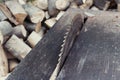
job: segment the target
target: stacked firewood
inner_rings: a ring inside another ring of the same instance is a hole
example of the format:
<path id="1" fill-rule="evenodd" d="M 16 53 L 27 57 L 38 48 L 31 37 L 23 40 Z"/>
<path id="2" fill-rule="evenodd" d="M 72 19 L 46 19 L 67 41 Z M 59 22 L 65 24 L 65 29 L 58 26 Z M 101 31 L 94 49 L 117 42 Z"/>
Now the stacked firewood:
<path id="1" fill-rule="evenodd" d="M 120 11 L 120 9 L 119 2 L 116 0 L 117 1 L 111 0 L 32 0 L 28 1 L 24 0 L 6 0 L 0 3 L 0 80 L 4 80 L 14 69 L 25 56 L 30 52 L 32 48 L 34 48 L 36 44 L 40 41 L 47 31 L 48 30 L 56 23 L 65 12 L 67 10 L 70 8 L 90 9 L 95 10 L 107 10 L 118 11 L 116 10 Z"/>

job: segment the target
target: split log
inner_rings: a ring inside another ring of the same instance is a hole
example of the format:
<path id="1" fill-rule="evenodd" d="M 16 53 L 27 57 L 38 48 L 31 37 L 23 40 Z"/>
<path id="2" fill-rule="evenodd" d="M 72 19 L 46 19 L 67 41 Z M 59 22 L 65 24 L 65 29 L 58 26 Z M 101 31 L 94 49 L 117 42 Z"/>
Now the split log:
<path id="1" fill-rule="evenodd" d="M 35 0 L 31 3 L 34 5 L 43 10 L 47 10 L 48 6 L 48 0 Z"/>
<path id="2" fill-rule="evenodd" d="M 2 32 L 0 30 L 0 44 L 3 44 L 3 40 L 4 40 Z"/>
<path id="3" fill-rule="evenodd" d="M 12 0 L 10 1 L 6 1 L 5 3 L 12 13 L 18 22 L 22 24 L 27 16 L 27 14 L 23 8 L 17 1 Z M 13 6 L 13 4 L 14 4 L 14 5 Z"/>
<path id="4" fill-rule="evenodd" d="M 35 30 L 35 32 L 38 32 L 36 33 L 40 32 L 42 25 L 41 27 L 41 22 L 38 22 L 36 25 Z"/>
<path id="5" fill-rule="evenodd" d="M 0 30 L 5 38 L 5 36 L 10 36 L 12 33 L 13 28 L 12 27 L 10 23 L 6 21 L 2 21 L 1 23 L 0 21 Z"/>
<path id="6" fill-rule="evenodd" d="M 55 5 L 57 0 L 48 0 L 48 12 L 51 17 L 52 15 L 52 17 L 57 15 L 59 11 L 58 9 L 57 11 L 56 5 Z"/>
<path id="7" fill-rule="evenodd" d="M 60 11 L 55 19 L 58 20 L 64 15 L 65 11 Z"/>
<path id="8" fill-rule="evenodd" d="M 29 36 L 27 40 L 30 45 L 32 48 L 36 46 L 35 45 L 42 39 L 44 33 L 39 34 L 34 31 L 29 35 Z"/>
<path id="9" fill-rule="evenodd" d="M 16 25 L 20 24 L 15 20 L 17 19 L 14 19 L 14 18 L 9 10 L 6 6 L 7 5 L 5 5 L 1 3 L 0 4 L 0 8 L 1 10 L 10 21 Z"/>
<path id="10" fill-rule="evenodd" d="M 73 46 L 68 57 L 65 62 L 63 67 L 60 72 L 57 79 L 55 80 L 99 80 L 97 79 L 104 80 L 115 80 L 113 79 L 119 80 L 120 78 L 119 73 L 120 75 L 120 48 L 119 50 L 120 44 L 120 29 L 118 24 L 120 23 L 120 16 L 119 12 L 114 13 L 112 12 L 105 12 L 103 13 L 98 15 L 87 19 L 86 23 L 84 24 L 83 28 L 80 33 Z M 105 15 L 106 14 L 108 15 Z"/>
<path id="11" fill-rule="evenodd" d="M 23 25 L 19 25 L 15 27 L 14 26 L 12 33 L 16 35 L 17 37 L 22 38 L 23 38 L 23 39 L 27 37 L 27 32 L 24 26 Z"/>
<path id="12" fill-rule="evenodd" d="M 95 6 L 100 9 L 103 10 L 105 7 L 106 3 L 113 1 L 111 0 L 93 0 Z M 109 5 L 108 4 L 108 6 L 109 6 Z"/>
<path id="13" fill-rule="evenodd" d="M 1 11 L 3 10 L 0 10 L 0 21 L 3 21 L 7 19 L 6 15 Z"/>
<path id="14" fill-rule="evenodd" d="M 120 0 L 115 0 L 115 1 L 117 4 L 117 9 L 120 13 Z"/>
<path id="15" fill-rule="evenodd" d="M 63 55 L 64 54 L 60 54 L 61 52 L 61 46 L 63 43 L 63 41 L 66 41 L 66 43 L 64 43 L 66 48 L 65 47 L 65 52 L 64 57 L 62 56 L 62 60 L 64 61 L 67 54 L 72 46 L 72 44 L 77 34 L 82 26 L 83 21 L 82 14 L 78 12 L 77 12 L 72 9 L 72 10 L 67 11 L 63 17 L 62 15 L 62 17 L 46 34 L 36 46 L 26 57 L 26 58 L 21 61 L 21 62 L 11 74 L 7 79 L 8 80 L 20 80 L 24 79 L 29 80 L 38 80 L 36 79 L 43 80 L 49 80 L 49 79 L 56 67 L 58 63 L 59 55 Z M 31 76 L 31 75 L 35 75 L 36 76 Z M 66 38 L 64 37 L 67 36 Z M 59 68 L 58 69 L 59 71 Z"/>
<path id="16" fill-rule="evenodd" d="M 73 2 L 70 4 L 70 8 L 78 8 L 77 4 L 74 2 Z"/>
<path id="17" fill-rule="evenodd" d="M 31 21 L 31 22 L 35 23 L 42 22 L 45 16 L 45 15 L 44 11 L 30 4 L 27 4 L 23 5 L 23 6 L 25 10 L 28 14 Z"/>
<path id="18" fill-rule="evenodd" d="M 93 0 L 86 0 L 84 4 L 80 5 L 80 8 L 83 9 L 89 9 L 93 4 Z"/>
<path id="19" fill-rule="evenodd" d="M 21 60 L 30 52 L 31 48 L 21 40 L 16 36 L 15 35 L 11 35 L 13 36 L 6 42 L 5 47 L 7 50 L 17 58 L 20 60 Z"/>
<path id="20" fill-rule="evenodd" d="M 8 60 L 11 59 L 15 59 L 17 58 L 10 53 L 10 52 L 5 49 L 5 52 Z"/>
<path id="21" fill-rule="evenodd" d="M 18 0 L 18 1 L 21 5 L 25 5 L 27 0 Z"/>
<path id="22" fill-rule="evenodd" d="M 50 14 L 49 16 L 48 11 L 46 11 L 45 14 L 45 18 L 48 19 L 50 18 Z"/>
<path id="23" fill-rule="evenodd" d="M 24 23 L 26 30 L 30 32 L 31 33 L 33 31 L 39 32 L 41 28 L 41 22 L 36 23 L 38 24 L 32 23 L 25 21 Z"/>
<path id="24" fill-rule="evenodd" d="M 7 58 L 3 49 L 2 45 L 0 43 L 0 77 L 5 77 L 8 73 L 8 63 Z"/>
<path id="25" fill-rule="evenodd" d="M 56 18 L 51 18 L 47 20 L 46 19 L 45 23 L 49 28 L 53 27 L 53 25 L 57 22 Z"/>
<path id="26" fill-rule="evenodd" d="M 15 69 L 18 64 L 18 61 L 15 59 L 10 60 L 8 61 L 9 67 L 9 71 L 11 72 Z"/>
<path id="27" fill-rule="evenodd" d="M 3 77 L 0 77 L 0 80 L 6 80 L 7 78 L 10 74 L 10 73 L 5 76 Z"/>
<path id="28" fill-rule="evenodd" d="M 100 10 L 96 7 L 94 6 L 90 9 L 93 10 L 98 11 Z"/>
<path id="29" fill-rule="evenodd" d="M 56 0 L 56 3 L 55 4 L 57 9 L 60 10 L 64 10 L 68 8 L 70 4 L 70 0 Z"/>

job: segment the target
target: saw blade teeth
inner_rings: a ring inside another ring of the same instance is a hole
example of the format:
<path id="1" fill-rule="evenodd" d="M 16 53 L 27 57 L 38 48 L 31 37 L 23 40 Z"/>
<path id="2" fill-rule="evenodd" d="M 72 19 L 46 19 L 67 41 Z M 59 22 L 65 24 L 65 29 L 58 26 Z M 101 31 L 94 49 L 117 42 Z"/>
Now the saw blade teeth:
<path id="1" fill-rule="evenodd" d="M 61 46 L 63 49 L 64 45 L 64 44 L 62 44 Z"/>
<path id="2" fill-rule="evenodd" d="M 63 42 L 64 44 L 66 40 L 63 40 Z"/>
<path id="3" fill-rule="evenodd" d="M 63 48 L 61 48 L 60 52 L 63 52 Z"/>
<path id="4" fill-rule="evenodd" d="M 64 36 L 64 40 L 65 40 L 67 36 Z"/>
<path id="5" fill-rule="evenodd" d="M 66 32 L 65 35 L 68 35 L 69 32 Z"/>
<path id="6" fill-rule="evenodd" d="M 62 54 L 61 52 L 59 55 L 59 58 Z"/>

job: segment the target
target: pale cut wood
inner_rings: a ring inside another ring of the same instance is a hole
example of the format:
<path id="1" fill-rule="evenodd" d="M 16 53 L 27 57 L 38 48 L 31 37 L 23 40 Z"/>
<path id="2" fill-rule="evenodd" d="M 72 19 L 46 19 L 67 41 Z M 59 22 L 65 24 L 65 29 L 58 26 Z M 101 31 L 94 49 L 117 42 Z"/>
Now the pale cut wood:
<path id="1" fill-rule="evenodd" d="M 2 21 L 1 23 L 0 21 L 0 30 L 5 38 L 5 36 L 10 36 L 12 33 L 13 28 L 12 27 L 10 23 L 6 21 Z"/>
<path id="2" fill-rule="evenodd" d="M 57 16 L 56 19 L 57 20 L 58 20 L 64 15 L 65 11 L 60 11 Z"/>
<path id="3" fill-rule="evenodd" d="M 23 8 L 17 1 L 11 0 L 10 1 L 6 1 L 5 3 L 15 17 L 18 22 L 22 24 L 27 16 L 27 14 Z"/>
<path id="4" fill-rule="evenodd" d="M 49 28 L 53 27 L 53 25 L 57 22 L 56 18 L 51 18 L 47 20 L 46 19 L 45 23 Z"/>
<path id="5" fill-rule="evenodd" d="M 8 73 L 8 63 L 7 58 L 3 49 L 2 45 L 0 43 L 0 77 L 5 77 Z"/>
<path id="6" fill-rule="evenodd" d="M 3 40 L 4 40 L 1 30 L 0 31 L 0 44 L 3 44 Z"/>
<path id="7" fill-rule="evenodd" d="M 36 33 L 40 32 L 41 26 L 41 22 L 39 22 L 36 24 L 35 31 L 36 32 L 38 32 Z"/>
<path id="8" fill-rule="evenodd" d="M 90 9 L 92 10 L 99 11 L 99 9 L 95 6 L 94 6 Z"/>
<path id="9" fill-rule="evenodd" d="M 45 14 L 45 18 L 48 19 L 50 18 L 50 14 L 49 16 L 48 11 L 46 11 Z"/>
<path id="10" fill-rule="evenodd" d="M 27 32 L 24 26 L 23 25 L 19 25 L 15 27 L 14 26 L 12 33 L 13 31 L 13 35 L 14 33 L 17 37 L 22 38 L 23 38 L 23 39 L 27 37 Z"/>
<path id="11" fill-rule="evenodd" d="M 109 7 L 111 2 L 110 1 L 106 1 L 106 3 L 103 9 L 105 12 Z"/>
<path id="12" fill-rule="evenodd" d="M 14 35 L 12 35 L 10 39 L 6 42 L 5 47 L 6 49 L 7 47 L 7 50 L 17 58 L 20 60 L 22 60 L 31 50 L 31 48 L 25 43 L 16 36 Z"/>
<path id="13" fill-rule="evenodd" d="M 74 2 L 73 1 L 70 5 L 70 8 L 78 8 L 78 5 Z"/>
<path id="14" fill-rule="evenodd" d="M 27 40 L 31 47 L 35 47 L 36 44 L 42 39 L 43 35 L 43 33 L 40 34 L 35 32 L 34 30 L 29 36 Z"/>
<path id="15" fill-rule="evenodd" d="M 6 20 L 7 18 L 3 12 L 2 11 L 1 9 L 0 12 L 0 21 Z"/>
<path id="16" fill-rule="evenodd" d="M 28 0 L 18 0 L 18 2 L 22 5 L 26 4 L 26 1 Z"/>
<path id="17" fill-rule="evenodd" d="M 93 0 L 86 0 L 84 4 L 79 7 L 82 9 L 89 9 L 93 4 Z"/>
<path id="18" fill-rule="evenodd" d="M 18 62 L 16 59 L 13 59 L 8 61 L 9 67 L 9 71 L 12 72 L 19 63 Z"/>
<path id="19" fill-rule="evenodd" d="M 20 24 L 16 21 L 16 20 L 12 15 L 8 8 L 6 7 L 7 6 L 1 3 L 0 4 L 0 8 L 1 10 L 10 21 L 16 25 Z"/>
<path id="20" fill-rule="evenodd" d="M 48 6 L 48 0 L 35 0 L 32 2 L 33 4 L 34 5 L 41 9 L 46 10 L 47 10 Z"/>
<path id="21" fill-rule="evenodd" d="M 31 22 L 36 23 L 40 22 L 38 21 L 42 22 L 45 16 L 45 15 L 44 11 L 30 4 L 27 4 L 23 5 L 23 6 L 25 10 L 28 14 L 31 21 Z"/>
<path id="22" fill-rule="evenodd" d="M 60 10 L 65 10 L 67 7 L 68 9 L 68 7 L 70 4 L 70 0 L 57 0 L 55 4 L 57 9 Z"/>
<path id="23" fill-rule="evenodd" d="M 120 3 L 118 3 L 117 5 L 117 9 L 120 13 Z"/>
<path id="24" fill-rule="evenodd" d="M 6 76 L 2 77 L 0 77 L 0 80 L 6 80 L 7 78 L 10 74 L 9 72 Z"/>
<path id="25" fill-rule="evenodd" d="M 57 0 L 48 0 L 48 12 L 51 17 L 52 15 L 52 17 L 57 15 L 59 11 L 56 7 L 56 5 L 55 5 Z"/>

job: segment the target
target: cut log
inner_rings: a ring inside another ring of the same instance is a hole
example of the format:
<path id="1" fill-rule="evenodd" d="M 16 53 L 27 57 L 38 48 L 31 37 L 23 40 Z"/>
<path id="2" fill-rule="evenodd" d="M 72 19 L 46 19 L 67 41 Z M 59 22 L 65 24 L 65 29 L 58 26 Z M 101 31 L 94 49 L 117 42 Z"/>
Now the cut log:
<path id="1" fill-rule="evenodd" d="M 45 18 L 48 19 L 50 18 L 50 14 L 49 16 L 48 11 L 46 11 L 45 14 Z"/>
<path id="2" fill-rule="evenodd" d="M 25 5 L 27 0 L 18 0 L 18 1 L 21 5 Z"/>
<path id="3" fill-rule="evenodd" d="M 6 42 L 5 47 L 7 50 L 17 58 L 20 60 L 21 60 L 30 52 L 31 48 L 21 40 L 16 36 L 15 35 L 11 35 L 13 36 Z"/>
<path id="4" fill-rule="evenodd" d="M 34 5 L 43 10 L 47 10 L 48 6 L 48 0 L 35 0 L 31 3 Z"/>
<path id="5" fill-rule="evenodd" d="M 30 4 L 27 4 L 23 5 L 23 6 L 25 10 L 28 14 L 31 21 L 31 22 L 35 23 L 42 22 L 45 16 L 45 15 L 44 11 Z"/>
<path id="6" fill-rule="evenodd" d="M 7 19 L 6 15 L 1 11 L 3 10 L 0 10 L 0 21 L 3 21 Z"/>
<path id="7" fill-rule="evenodd" d="M 53 25 L 57 22 L 56 18 L 51 18 L 47 20 L 46 19 L 45 23 L 49 28 L 53 27 Z"/>
<path id="8" fill-rule="evenodd" d="M 44 33 L 39 34 L 34 31 L 29 35 L 29 36 L 27 40 L 30 45 L 32 48 L 36 46 L 35 45 L 42 39 Z"/>
<path id="9" fill-rule="evenodd" d="M 120 44 L 120 29 L 118 24 L 120 23 L 120 16 L 119 12 L 114 13 L 110 12 L 104 12 L 98 15 L 87 19 L 87 20 L 83 27 L 70 52 L 68 57 L 67 58 L 65 63 L 58 76 L 57 80 L 100 80 L 115 80 L 113 79 L 119 80 L 120 78 L 119 73 L 120 75 L 120 48 L 119 50 Z"/>
<path id="10" fill-rule="evenodd" d="M 11 59 L 15 59 L 17 58 L 10 53 L 10 52 L 5 49 L 5 52 L 8 60 Z"/>
<path id="11" fill-rule="evenodd" d="M 0 44 L 3 44 L 3 39 L 4 41 L 3 35 L 0 29 Z"/>
<path id="12" fill-rule="evenodd" d="M 9 67 L 9 71 L 11 72 L 15 69 L 18 64 L 18 61 L 15 59 L 10 60 L 8 61 Z"/>
<path id="13" fill-rule="evenodd" d="M 10 23 L 6 21 L 2 21 L 1 23 L 0 21 L 0 30 L 5 38 L 5 36 L 9 36 L 12 35 L 12 31 L 13 29 Z"/>
<path id="14" fill-rule="evenodd" d="M 117 5 L 117 9 L 120 13 L 120 3 L 118 4 Z"/>
<path id="15" fill-rule="evenodd" d="M 59 9 L 58 11 L 55 4 L 57 0 L 48 0 L 48 11 L 49 15 L 53 17 L 57 15 L 59 11 Z"/>
<path id="16" fill-rule="evenodd" d="M 109 2 L 113 0 L 92 0 L 95 2 L 93 2 L 96 7 L 102 10 L 103 10 L 106 4 L 106 2 Z"/>
<path id="17" fill-rule="evenodd" d="M 0 4 L 0 8 L 1 10 L 6 16 L 10 21 L 16 25 L 20 24 L 15 20 L 17 19 L 14 19 L 14 18 L 9 10 L 6 6 L 7 5 L 5 5 L 1 3 Z"/>
<path id="18" fill-rule="evenodd" d="M 76 36 L 82 26 L 83 21 L 82 14 L 78 12 L 77 12 L 72 9 L 72 10 L 67 11 L 63 17 L 62 15 L 62 17 L 46 34 L 36 46 L 26 57 L 26 58 L 21 61 L 21 62 L 11 74 L 7 79 L 8 80 L 23 80 L 21 79 L 30 80 L 49 80 L 49 79 L 52 74 L 58 63 L 59 56 L 61 52 L 60 53 L 61 47 L 61 46 L 65 40 L 64 36 L 68 36 L 65 38 L 69 41 L 66 41 L 65 46 L 67 50 L 65 50 L 66 52 L 64 57 L 67 56 L 67 52 L 69 51 Z M 66 58 L 62 58 L 63 62 L 65 59 Z M 31 76 L 34 75 L 36 76 Z"/>
<path id="19" fill-rule="evenodd" d="M 5 77 L 8 73 L 8 63 L 6 55 L 1 44 L 0 45 L 0 77 Z"/>
<path id="20" fill-rule="evenodd" d="M 73 1 L 70 5 L 70 8 L 78 8 L 78 5 L 74 2 Z"/>
<path id="21" fill-rule="evenodd" d="M 64 15 L 65 11 L 60 11 L 57 16 L 56 19 L 57 20 L 58 20 Z"/>
<path id="22" fill-rule="evenodd" d="M 41 22 L 39 22 L 36 24 L 35 31 L 36 33 L 40 32 L 42 25 L 41 27 Z"/>
<path id="23" fill-rule="evenodd" d="M 60 10 L 64 10 L 68 8 L 70 4 L 70 0 L 56 0 L 56 3 L 55 4 L 57 9 Z"/>
<path id="24" fill-rule="evenodd" d="M 14 26 L 12 33 L 16 35 L 17 37 L 22 38 L 23 38 L 23 39 L 27 37 L 27 32 L 24 26 L 23 25 L 19 25 L 15 27 Z"/>
<path id="25" fill-rule="evenodd" d="M 38 24 L 32 23 L 25 21 L 24 23 L 26 30 L 30 32 L 31 33 L 33 31 L 39 32 L 41 28 L 41 22 L 36 23 Z"/>
<path id="26" fill-rule="evenodd" d="M 5 3 L 12 13 L 18 22 L 22 24 L 27 16 L 27 14 L 23 8 L 17 1 L 11 0 L 10 1 L 6 1 Z M 13 4 L 14 4 L 14 5 L 13 6 Z"/>
<path id="27" fill-rule="evenodd" d="M 86 0 L 85 3 L 80 6 L 81 9 L 89 9 L 93 4 L 93 0 Z"/>

